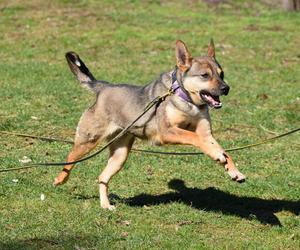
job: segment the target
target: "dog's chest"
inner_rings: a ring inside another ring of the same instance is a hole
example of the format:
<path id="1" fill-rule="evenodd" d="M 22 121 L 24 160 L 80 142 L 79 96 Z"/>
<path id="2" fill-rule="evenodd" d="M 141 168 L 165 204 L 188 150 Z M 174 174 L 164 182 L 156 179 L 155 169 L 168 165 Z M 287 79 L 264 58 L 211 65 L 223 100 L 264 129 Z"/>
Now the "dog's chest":
<path id="1" fill-rule="evenodd" d="M 166 116 L 170 126 L 177 126 L 183 128 L 191 128 L 196 127 L 197 124 L 200 119 L 206 117 L 207 115 L 207 108 L 201 109 L 194 105 L 190 105 L 187 103 L 178 103 L 181 105 L 178 105 L 170 104 L 166 106 Z"/>

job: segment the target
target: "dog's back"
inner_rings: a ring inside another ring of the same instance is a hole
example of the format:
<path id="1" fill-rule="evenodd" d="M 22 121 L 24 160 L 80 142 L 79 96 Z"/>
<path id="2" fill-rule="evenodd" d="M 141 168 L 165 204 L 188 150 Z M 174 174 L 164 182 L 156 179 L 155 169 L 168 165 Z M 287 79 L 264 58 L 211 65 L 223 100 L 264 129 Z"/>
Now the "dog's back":
<path id="1" fill-rule="evenodd" d="M 156 97 L 166 93 L 170 86 L 170 77 L 169 73 L 162 74 L 159 79 L 145 86 L 139 86 L 124 84 L 112 84 L 108 82 L 96 79 L 78 55 L 74 52 L 67 52 L 66 57 L 67 61 L 72 72 L 83 86 L 96 93 L 96 102 L 82 115 L 92 114 L 94 122 L 100 125 L 105 121 L 105 126 L 109 127 L 109 124 L 114 124 L 113 128 L 124 128 L 138 116 L 142 112 L 149 102 L 150 102 Z M 139 137 L 147 138 L 147 132 L 145 128 L 145 124 L 151 125 L 151 121 L 156 107 L 154 107 L 141 118 L 130 131 L 132 133 Z M 109 132 L 113 132 L 111 128 Z"/>

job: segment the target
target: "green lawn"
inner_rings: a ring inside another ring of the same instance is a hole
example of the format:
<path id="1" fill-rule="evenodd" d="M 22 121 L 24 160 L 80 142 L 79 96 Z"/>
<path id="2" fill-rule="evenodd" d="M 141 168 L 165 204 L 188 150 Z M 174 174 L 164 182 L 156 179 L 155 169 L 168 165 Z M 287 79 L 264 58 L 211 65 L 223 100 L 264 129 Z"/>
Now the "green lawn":
<path id="1" fill-rule="evenodd" d="M 255 1 L 237 1 L 229 0 L 217 6 L 209 6 L 199 1 L 137 1 L 55 0 L 51 1 L 33 0 L 5 0 L 0 2 L 0 130 L 71 139 L 81 114 L 94 100 L 94 95 L 80 87 L 70 72 L 64 58 L 64 53 L 70 50 L 78 52 L 98 79 L 145 84 L 153 80 L 162 72 L 172 69 L 175 63 L 174 50 L 176 38 L 184 40 L 193 55 L 205 54 L 210 37 L 215 39 L 217 57 L 225 72 L 226 79 L 232 88 L 230 94 L 223 98 L 223 109 L 211 112 L 216 139 L 226 148 L 247 144 L 298 127 L 300 123 L 300 28 L 300 13 L 287 13 Z M 106 163 L 107 153 L 80 164 L 74 170 L 68 184 L 54 189 L 51 184 L 61 167 L 42 168 L 0 174 L 0 249 L 300 249 L 300 173 L 299 134 L 295 134 L 270 144 L 231 153 L 239 168 L 249 178 L 242 184 L 232 182 L 221 167 L 205 156 L 190 156 L 178 157 L 145 155 L 132 153 L 124 168 L 110 184 L 112 199 L 118 208 L 115 212 L 101 210 L 99 205 L 97 178 Z M 31 139 L 0 135 L 0 169 L 20 166 L 19 160 L 26 156 L 35 161 L 63 161 L 72 146 L 60 143 L 49 143 Z M 137 140 L 136 148 L 185 151 L 196 150 L 189 147 L 177 146 L 158 148 Z M 42 193 L 46 199 L 41 200 Z"/>

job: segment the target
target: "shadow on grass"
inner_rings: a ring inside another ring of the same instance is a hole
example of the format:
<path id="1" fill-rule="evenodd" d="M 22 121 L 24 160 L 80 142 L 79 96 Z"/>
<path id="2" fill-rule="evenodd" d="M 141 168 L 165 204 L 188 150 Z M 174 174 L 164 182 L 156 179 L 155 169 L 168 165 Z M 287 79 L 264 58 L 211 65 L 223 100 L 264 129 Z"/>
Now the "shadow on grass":
<path id="1" fill-rule="evenodd" d="M 139 207 L 166 204 L 174 202 L 181 202 L 196 209 L 208 211 L 222 212 L 224 214 L 239 216 L 239 217 L 251 220 L 255 219 L 260 221 L 261 223 L 265 224 L 281 226 L 280 220 L 273 214 L 283 210 L 292 212 L 296 215 L 300 215 L 300 201 L 276 200 L 277 199 L 269 200 L 253 197 L 241 197 L 217 189 L 213 187 L 205 188 L 207 189 L 190 188 L 186 187 L 183 180 L 173 179 L 168 183 L 168 187 L 176 191 L 157 195 L 142 194 L 129 198 L 123 199 L 113 194 L 109 195 L 112 202 L 117 201 L 123 202 L 130 206 L 137 206 Z M 73 197 L 77 199 L 99 199 L 99 196 L 85 196 L 80 194 Z"/>
<path id="2" fill-rule="evenodd" d="M 77 235 L 79 236 L 62 236 L 58 238 L 52 237 L 30 238 L 31 239 L 11 241 L 6 243 L 0 242 L 0 250 L 23 250 L 56 249 L 95 249 L 95 246 L 100 245 L 99 242 L 103 244 L 99 239 L 99 236 Z M 121 240 L 120 238 L 116 240 Z"/>
<path id="3" fill-rule="evenodd" d="M 274 213 L 284 210 L 289 211 L 299 216 L 300 208 L 300 201 L 272 200 L 268 200 L 252 197 L 241 197 L 227 193 L 212 187 L 204 189 L 192 188 L 186 187 L 183 180 L 173 179 L 168 184 L 171 189 L 175 190 L 175 192 L 169 192 L 164 194 L 156 195 L 141 194 L 124 200 L 124 202 L 130 206 L 147 206 L 172 203 L 173 202 L 182 202 L 196 209 L 208 211 L 217 211 L 226 214 L 233 215 L 248 219 L 256 219 L 265 224 L 282 226 L 280 222 Z"/>

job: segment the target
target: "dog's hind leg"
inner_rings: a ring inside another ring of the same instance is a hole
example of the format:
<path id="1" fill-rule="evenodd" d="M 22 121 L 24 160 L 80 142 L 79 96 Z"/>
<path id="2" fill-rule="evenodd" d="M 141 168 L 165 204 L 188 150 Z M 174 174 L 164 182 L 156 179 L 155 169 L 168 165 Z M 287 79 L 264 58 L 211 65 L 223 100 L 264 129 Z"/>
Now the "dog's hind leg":
<path id="1" fill-rule="evenodd" d="M 67 162 L 72 162 L 78 160 L 88 153 L 97 146 L 97 145 L 101 140 L 104 133 L 105 132 L 104 125 L 97 122 L 97 118 L 92 110 L 88 109 L 82 116 L 78 125 L 75 137 L 73 149 L 72 149 L 67 158 Z M 55 179 L 53 184 L 55 186 L 63 184 L 68 180 L 71 171 L 74 165 L 65 165 L 63 169 L 60 173 Z"/>
<path id="2" fill-rule="evenodd" d="M 107 164 L 105 168 L 102 172 L 99 177 L 99 186 L 100 204 L 102 208 L 106 209 L 113 210 L 115 207 L 111 205 L 110 204 L 108 197 L 108 186 L 109 182 L 114 175 L 120 171 L 127 158 L 131 148 L 134 141 L 134 137 L 131 135 L 125 135 L 125 136 L 121 138 L 111 145 L 109 149 L 110 151 L 110 157 Z"/>
<path id="3" fill-rule="evenodd" d="M 79 159 L 85 155 L 93 149 L 98 143 L 98 141 L 94 142 L 87 142 L 83 144 L 75 144 L 72 150 L 69 154 L 67 158 L 67 162 L 71 162 L 75 161 Z M 63 169 L 55 179 L 53 185 L 55 186 L 63 184 L 68 180 L 70 173 L 74 166 L 74 164 L 70 165 L 65 165 Z"/>

